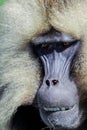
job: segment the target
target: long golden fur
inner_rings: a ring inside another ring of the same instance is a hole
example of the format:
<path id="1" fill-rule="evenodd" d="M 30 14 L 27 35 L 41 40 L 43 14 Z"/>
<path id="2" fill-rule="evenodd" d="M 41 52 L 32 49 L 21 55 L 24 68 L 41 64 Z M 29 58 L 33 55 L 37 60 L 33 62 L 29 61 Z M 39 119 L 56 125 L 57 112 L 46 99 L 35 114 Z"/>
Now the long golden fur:
<path id="1" fill-rule="evenodd" d="M 86 31 L 87 25 L 87 0 L 7 0 L 0 8 L 0 93 L 2 92 L 1 96 L 0 97 L 0 130 L 8 130 L 8 129 L 7 125 L 12 115 L 21 104 L 25 104 L 29 103 L 30 104 L 32 103 L 40 83 L 40 73 L 41 68 L 38 59 L 33 55 L 31 50 L 29 47 L 29 42 L 35 37 L 41 33 L 48 31 L 53 26 L 56 30 L 64 32 L 69 34 L 76 38 L 81 40 L 82 42 L 81 48 L 75 60 L 74 68 L 74 72 L 76 76 L 79 85 L 84 89 L 86 89 L 87 85 L 87 29 Z"/>

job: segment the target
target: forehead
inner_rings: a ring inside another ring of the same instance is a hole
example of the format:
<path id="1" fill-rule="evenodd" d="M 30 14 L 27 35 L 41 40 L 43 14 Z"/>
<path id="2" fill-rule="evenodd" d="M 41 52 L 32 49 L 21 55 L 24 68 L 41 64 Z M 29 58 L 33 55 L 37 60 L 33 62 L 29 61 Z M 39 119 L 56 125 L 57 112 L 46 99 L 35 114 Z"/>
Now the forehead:
<path id="1" fill-rule="evenodd" d="M 79 38 L 80 37 L 85 33 L 86 33 L 87 23 L 87 0 L 47 0 L 45 3 L 47 7 L 48 11 L 48 17 L 49 23 L 57 29 L 57 30 L 65 32 L 73 35 Z"/>

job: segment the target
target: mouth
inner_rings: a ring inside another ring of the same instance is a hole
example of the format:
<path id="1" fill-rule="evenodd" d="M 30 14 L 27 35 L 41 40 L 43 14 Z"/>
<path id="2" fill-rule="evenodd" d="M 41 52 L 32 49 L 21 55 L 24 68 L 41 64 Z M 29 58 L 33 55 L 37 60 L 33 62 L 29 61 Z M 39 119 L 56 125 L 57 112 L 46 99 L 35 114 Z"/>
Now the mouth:
<path id="1" fill-rule="evenodd" d="M 40 107 L 40 113 L 41 117 L 45 124 L 51 127 L 55 126 L 56 127 L 62 126 L 60 127 L 65 128 L 77 128 L 79 126 L 82 115 L 82 111 L 79 111 L 79 107 L 78 104 L 75 104 L 71 106 L 54 106 L 56 107 L 48 106 L 44 106 Z"/>
<path id="2" fill-rule="evenodd" d="M 66 107 L 68 106 L 64 107 L 66 106 L 60 107 L 42 107 L 43 110 L 47 112 L 55 112 L 60 111 L 58 112 L 63 111 L 67 111 L 73 109 L 74 105 L 72 106 Z"/>

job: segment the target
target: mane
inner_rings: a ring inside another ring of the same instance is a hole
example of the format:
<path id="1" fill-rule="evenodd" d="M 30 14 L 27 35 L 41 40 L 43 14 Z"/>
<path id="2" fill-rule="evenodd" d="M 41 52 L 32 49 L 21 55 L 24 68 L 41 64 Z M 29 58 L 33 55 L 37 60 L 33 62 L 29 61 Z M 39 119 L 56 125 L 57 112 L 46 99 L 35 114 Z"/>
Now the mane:
<path id="1" fill-rule="evenodd" d="M 55 28 L 58 30 L 69 33 L 79 38 L 82 37 L 83 34 L 86 33 L 85 28 L 87 28 L 87 12 L 86 14 L 87 6 L 87 0 L 82 1 L 84 0 L 45 0 L 45 3 L 48 13 L 49 20 L 52 25 L 55 25 Z"/>

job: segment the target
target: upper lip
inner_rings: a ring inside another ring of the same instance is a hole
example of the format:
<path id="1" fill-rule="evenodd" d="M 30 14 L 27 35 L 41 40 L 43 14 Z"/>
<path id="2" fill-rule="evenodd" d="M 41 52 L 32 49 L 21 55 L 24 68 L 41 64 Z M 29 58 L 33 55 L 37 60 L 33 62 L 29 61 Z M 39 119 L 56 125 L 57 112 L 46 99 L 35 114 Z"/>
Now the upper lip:
<path id="1" fill-rule="evenodd" d="M 45 111 L 50 112 L 62 111 L 66 111 L 71 110 L 74 106 L 75 105 L 71 106 L 64 106 L 58 107 L 60 106 L 50 107 L 45 106 L 39 107 Z"/>

